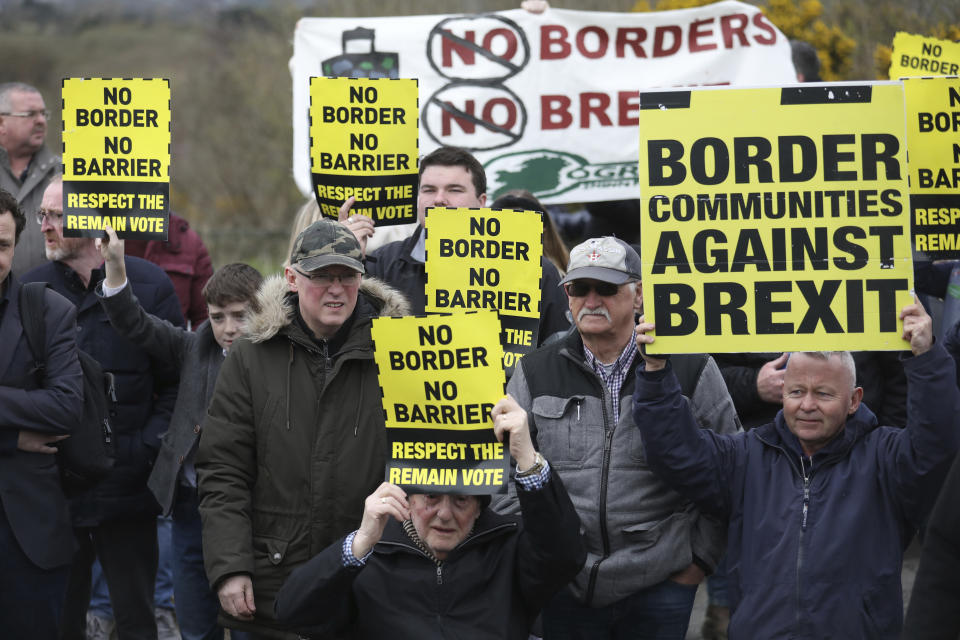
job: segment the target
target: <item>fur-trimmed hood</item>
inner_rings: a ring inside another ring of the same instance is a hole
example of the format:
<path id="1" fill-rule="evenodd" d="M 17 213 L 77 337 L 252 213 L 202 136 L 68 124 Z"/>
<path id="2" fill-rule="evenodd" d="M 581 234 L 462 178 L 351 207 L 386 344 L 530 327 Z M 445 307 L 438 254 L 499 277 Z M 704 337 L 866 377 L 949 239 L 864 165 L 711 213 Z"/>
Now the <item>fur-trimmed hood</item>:
<path id="1" fill-rule="evenodd" d="M 248 324 L 248 338 L 253 342 L 263 342 L 272 338 L 285 326 L 289 325 L 295 317 L 294 297 L 290 292 L 286 279 L 281 273 L 270 277 L 263 282 L 257 294 L 260 311 L 250 317 Z M 365 277 L 360 286 L 359 297 L 365 297 L 376 311 L 375 316 L 404 316 L 410 313 L 409 303 L 401 293 L 378 279 Z"/>

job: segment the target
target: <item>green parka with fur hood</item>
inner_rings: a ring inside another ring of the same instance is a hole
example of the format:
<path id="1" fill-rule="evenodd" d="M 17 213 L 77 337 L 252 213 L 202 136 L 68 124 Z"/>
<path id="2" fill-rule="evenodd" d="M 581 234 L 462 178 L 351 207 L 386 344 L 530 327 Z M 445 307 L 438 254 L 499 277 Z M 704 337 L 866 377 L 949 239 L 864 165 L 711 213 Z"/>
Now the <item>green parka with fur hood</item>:
<path id="1" fill-rule="evenodd" d="M 353 316 L 330 341 L 314 340 L 298 317 L 298 299 L 281 276 L 266 280 L 258 295 L 262 311 L 248 321 L 249 338 L 235 343 L 222 366 L 203 429 L 196 458 L 203 529 L 204 564 L 214 591 L 224 579 L 237 574 L 251 574 L 257 617 L 253 625 L 232 618 L 225 621 L 229 626 L 261 632 L 280 627 L 273 618 L 274 597 L 292 570 L 359 525 L 365 499 L 383 480 L 387 449 L 371 335 L 373 317 L 404 315 L 409 310 L 402 295 L 375 279 L 364 279 Z"/>

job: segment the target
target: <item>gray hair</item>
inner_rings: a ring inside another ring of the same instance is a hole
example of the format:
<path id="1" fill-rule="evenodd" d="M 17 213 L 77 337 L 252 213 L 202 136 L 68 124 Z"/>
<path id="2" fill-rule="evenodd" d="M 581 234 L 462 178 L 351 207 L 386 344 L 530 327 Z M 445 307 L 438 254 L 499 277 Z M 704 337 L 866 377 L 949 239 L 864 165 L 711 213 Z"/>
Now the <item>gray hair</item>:
<path id="1" fill-rule="evenodd" d="M 20 82 L 8 82 L 0 84 L 0 111 L 8 111 L 12 108 L 11 99 L 11 95 L 16 92 L 40 94 L 39 90 L 28 84 Z"/>
<path id="2" fill-rule="evenodd" d="M 857 378 L 856 365 L 853 357 L 850 351 L 811 351 L 807 352 L 801 352 L 803 355 L 823 361 L 828 361 L 831 357 L 835 357 L 839 358 L 842 366 L 847 373 L 850 380 L 850 385 L 851 389 L 855 388 Z"/>

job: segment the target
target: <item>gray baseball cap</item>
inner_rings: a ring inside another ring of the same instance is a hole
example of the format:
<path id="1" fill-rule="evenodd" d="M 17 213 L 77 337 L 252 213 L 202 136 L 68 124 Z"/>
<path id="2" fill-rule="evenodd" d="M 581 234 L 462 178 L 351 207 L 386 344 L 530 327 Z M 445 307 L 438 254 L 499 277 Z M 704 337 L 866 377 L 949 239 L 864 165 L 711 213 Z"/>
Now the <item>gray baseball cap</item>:
<path id="1" fill-rule="evenodd" d="M 562 284 L 578 279 L 591 279 L 619 285 L 624 283 L 641 280 L 641 259 L 635 250 L 627 243 L 612 236 L 591 238 L 571 249 L 567 275 L 561 280 Z"/>
<path id="2" fill-rule="evenodd" d="M 323 218 L 316 221 L 303 230 L 296 238 L 290 258 L 290 264 L 298 266 L 302 271 L 309 272 L 330 265 L 343 265 L 365 274 L 360 245 L 353 233 L 342 224 L 331 219 Z"/>

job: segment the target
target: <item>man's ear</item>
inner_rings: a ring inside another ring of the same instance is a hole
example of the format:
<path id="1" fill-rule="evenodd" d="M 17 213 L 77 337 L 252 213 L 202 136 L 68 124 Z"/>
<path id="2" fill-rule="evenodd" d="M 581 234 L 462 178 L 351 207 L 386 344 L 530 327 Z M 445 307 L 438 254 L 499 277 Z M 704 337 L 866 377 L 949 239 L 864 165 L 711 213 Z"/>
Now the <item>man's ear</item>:
<path id="1" fill-rule="evenodd" d="M 296 283 L 296 276 L 291 267 L 288 266 L 284 268 L 284 274 L 290 291 L 295 293 L 298 291 Z"/>
<path id="2" fill-rule="evenodd" d="M 480 204 L 480 207 L 485 207 L 487 199 L 487 195 L 488 194 L 484 193 L 478 196 L 478 200 Z"/>
<path id="3" fill-rule="evenodd" d="M 634 306 L 636 312 L 643 315 L 643 302 L 642 281 L 637 281 L 636 284 Z"/>
<path id="4" fill-rule="evenodd" d="M 850 408 L 848 412 L 851 415 L 857 411 L 862 400 L 863 394 L 863 387 L 857 387 L 853 390 L 851 400 L 851 404 Z"/>

